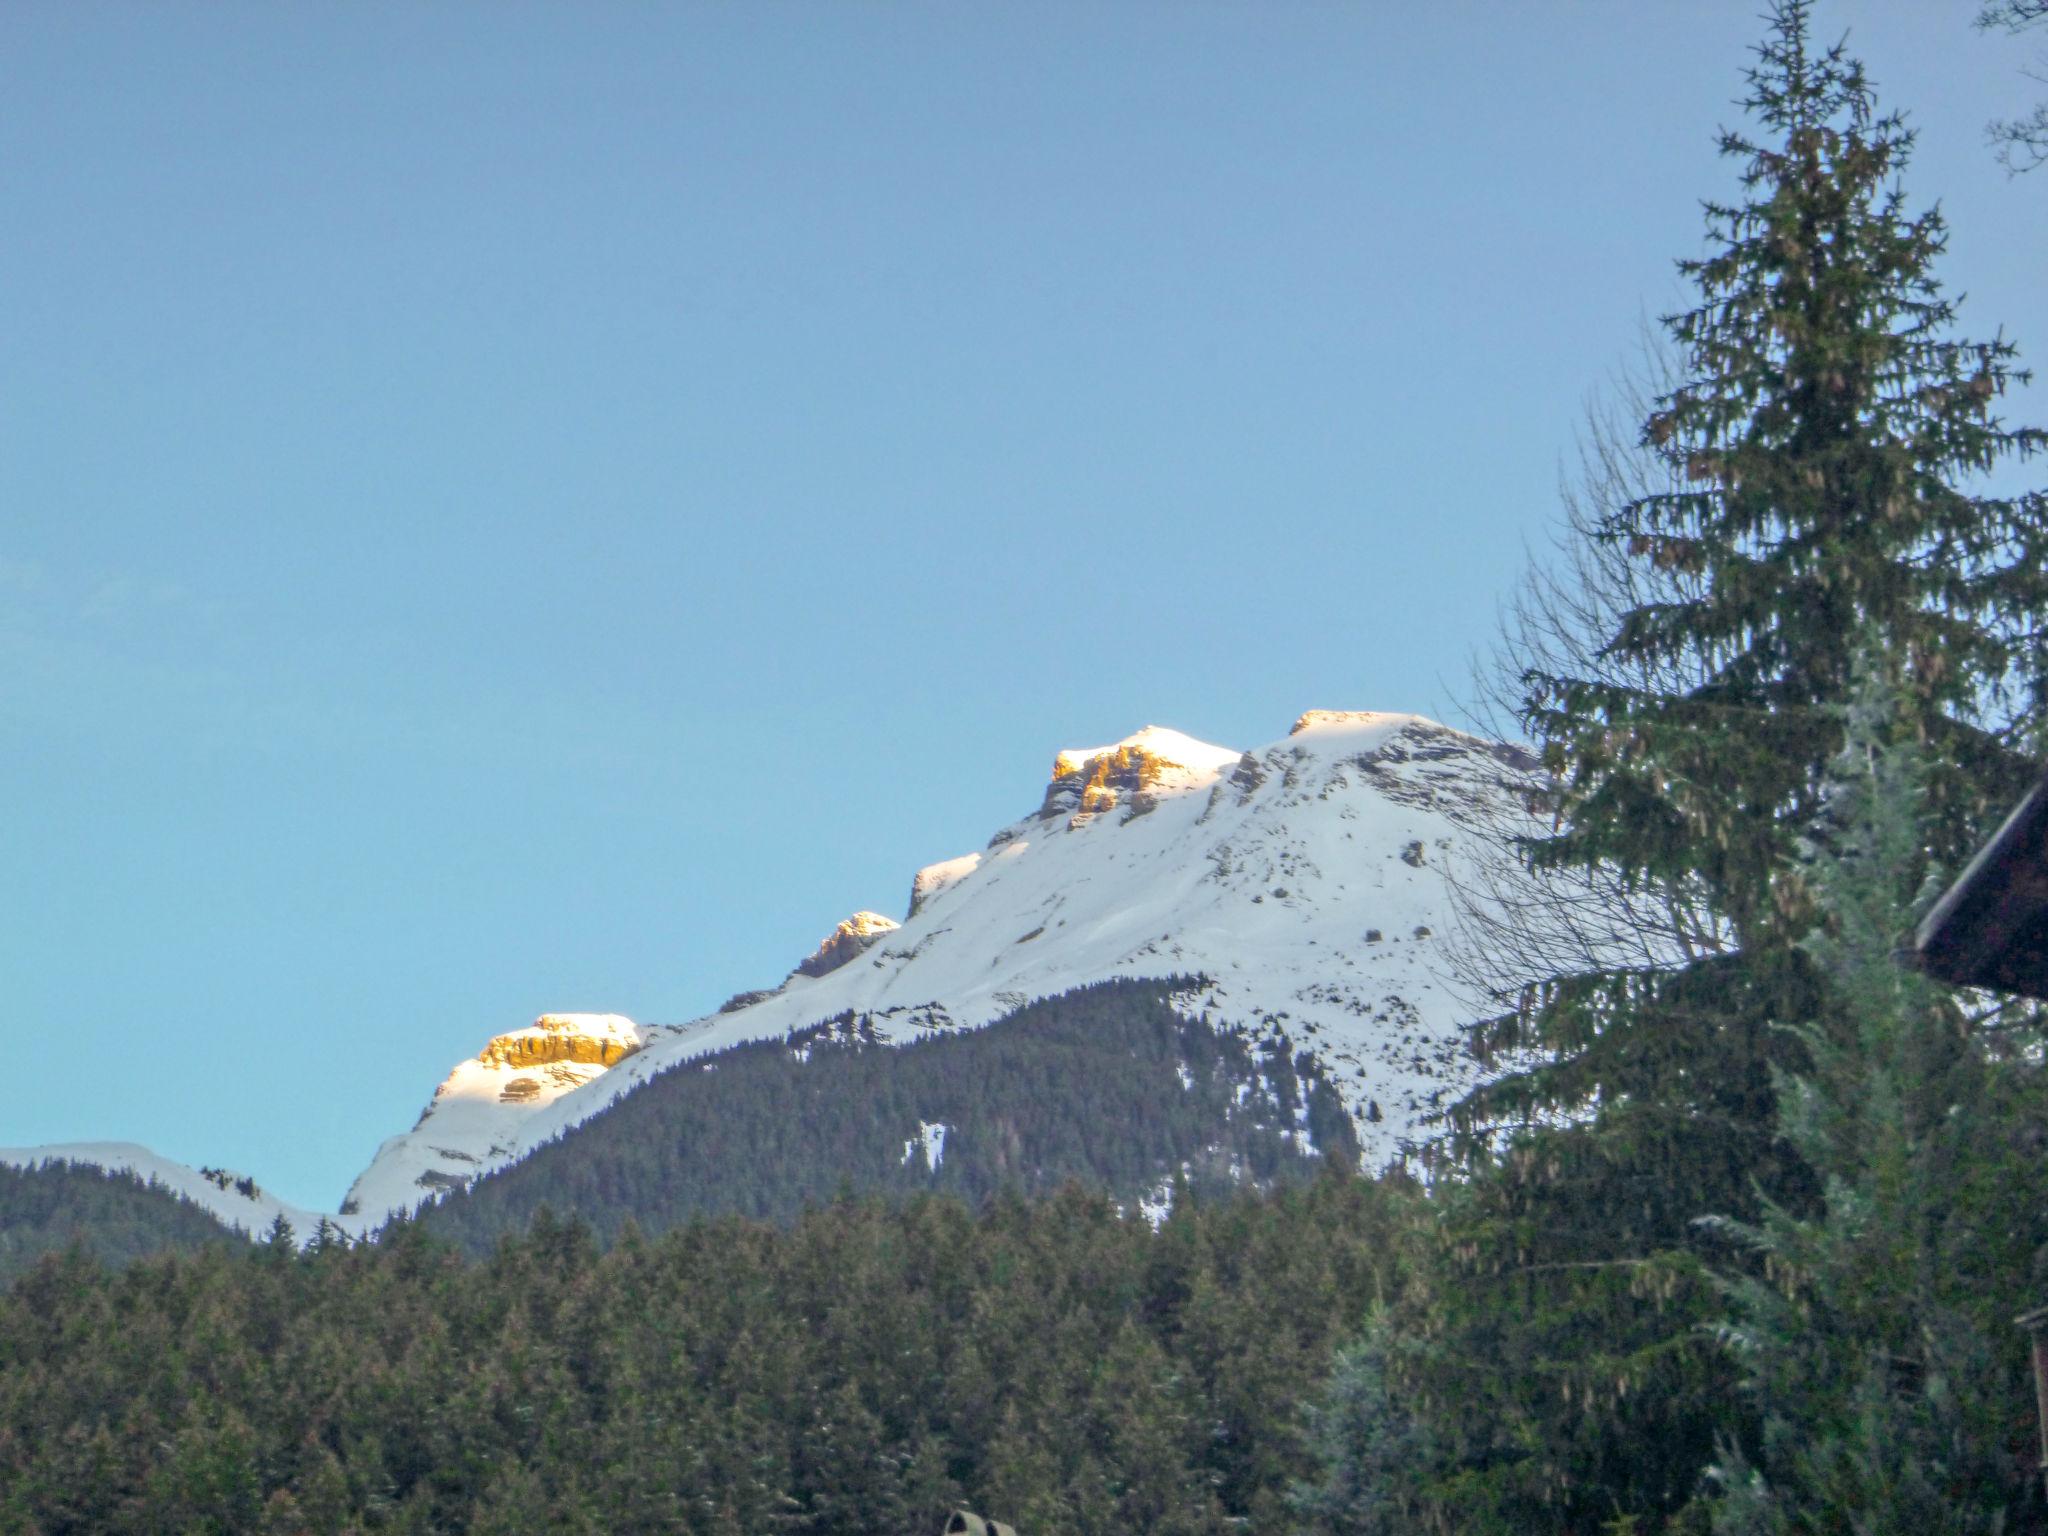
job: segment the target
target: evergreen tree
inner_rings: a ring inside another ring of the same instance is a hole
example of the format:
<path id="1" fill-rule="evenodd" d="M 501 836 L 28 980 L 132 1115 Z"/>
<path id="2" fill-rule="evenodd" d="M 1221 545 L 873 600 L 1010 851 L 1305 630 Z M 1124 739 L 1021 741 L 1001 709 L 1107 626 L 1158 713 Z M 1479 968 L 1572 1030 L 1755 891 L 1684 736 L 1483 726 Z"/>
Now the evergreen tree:
<path id="1" fill-rule="evenodd" d="M 1999 1144 L 2037 1121 L 2039 1069 L 1987 1059 L 1951 993 L 1898 963 L 1914 909 L 1925 905 L 1923 753 L 1896 733 L 1895 693 L 1875 678 L 1852 716 L 1812 865 L 1823 923 L 1803 946 L 1830 980 L 1831 1017 L 1798 1025 L 1810 1070 L 1779 1085 L 1784 1135 L 1823 1180 L 1824 1202 L 1811 1216 L 1772 1202 L 1754 1223 L 1721 1223 L 1758 1262 L 1729 1271 L 1722 1280 L 1730 1310 L 1715 1332 L 1740 1365 L 1757 1426 L 1746 1443 L 1730 1440 L 1714 1468 L 1716 1531 L 1731 1536 L 1826 1530 L 1886 1533 L 2011 1531 L 2039 1526 L 2037 1483 L 2015 1451 L 2012 1406 L 2026 1400 L 2025 1372 L 2009 1321 L 2026 1274 L 2011 1250 L 2012 1205 L 2040 1182 L 2030 1150 Z M 2000 1080 L 2035 1103 L 2020 1117 Z"/>
<path id="2" fill-rule="evenodd" d="M 1802 1066 L 1798 1039 L 1774 1026 L 1824 1014 L 1831 980 L 1802 945 L 1818 913 L 1799 850 L 1819 825 L 1862 636 L 1896 664 L 1902 732 L 1927 745 L 1926 825 L 1931 851 L 1954 866 L 2024 781 L 2048 676 L 2048 509 L 2042 498 L 1971 495 L 1982 471 L 2042 446 L 2040 433 L 2003 424 L 1996 403 L 2018 374 L 2011 344 L 1953 339 L 1953 309 L 1933 273 L 1947 236 L 1938 212 L 1912 213 L 1898 185 L 1913 139 L 1899 117 L 1880 114 L 1862 68 L 1840 48 L 1813 49 L 1805 0 L 1780 0 L 1748 81 L 1753 134 L 1724 133 L 1722 150 L 1742 163 L 1740 198 L 1708 207 L 1709 251 L 1681 265 L 1697 301 L 1667 322 L 1681 376 L 1644 422 L 1643 445 L 1670 473 L 1602 518 L 1595 535 L 1626 560 L 1685 579 L 1643 584 L 1658 597 L 1620 612 L 1589 674 L 1529 670 L 1522 716 L 1556 778 L 1556 833 L 1522 849 L 1536 872 L 1591 873 L 1711 915 L 1688 952 L 1545 980 L 1478 1036 L 1481 1050 L 1520 1052 L 1519 1069 L 1470 1096 L 1451 1116 L 1475 1177 L 1446 1201 L 1435 1315 L 1402 1318 L 1421 1344 L 1416 1384 L 1442 1413 L 1445 1518 L 1479 1528 L 1582 1530 L 1619 1519 L 1649 1530 L 1683 1520 L 1716 1437 L 1741 1433 L 1725 1358 L 1704 1347 L 1698 1328 L 1717 1303 L 1707 1264 L 1726 1262 L 1725 1233 L 1694 1227 L 1705 1211 L 1754 1218 L 1758 1191 L 1800 1209 L 1819 1193 L 1797 1149 L 1780 1138 L 1772 1074 Z"/>
<path id="3" fill-rule="evenodd" d="M 1313 1536 L 1400 1536 L 1415 1529 L 1418 1510 L 1414 1492 L 1419 1461 L 1427 1454 L 1422 1430 L 1391 1381 L 1387 1357 L 1399 1337 L 1383 1309 L 1369 1320 L 1363 1337 L 1339 1352 L 1326 1392 L 1309 1413 L 1311 1445 L 1318 1462 L 1318 1478 L 1297 1485 L 1292 1503 Z"/>
<path id="4" fill-rule="evenodd" d="M 840 1532 L 935 1531 L 957 1506 L 1072 1536 L 1284 1530 L 1286 1490 L 1315 1469 L 1295 1407 L 1316 1388 L 1347 1320 L 1394 1287 L 1416 1192 L 1336 1173 L 1311 1185 L 1210 1203 L 1189 1193 L 1162 1230 L 1077 1187 L 1040 1202 L 1011 1192 L 975 1211 L 939 1195 L 818 1207 L 788 1226 L 708 1218 L 599 1249 L 577 1225 L 549 1218 L 469 1264 L 416 1224 L 324 1254 L 245 1245 L 107 1269 L 79 1251 L 50 1256 L 0 1298 L 0 1530 L 123 1532 L 206 1530 Z"/>
<path id="5" fill-rule="evenodd" d="M 1544 1048 L 1551 1065 L 1474 1100 L 1464 1118 L 1640 1091 L 1657 1053 L 1641 1036 L 1696 1037 L 1703 990 L 1723 995 L 1722 1016 L 1750 1014 L 1799 983 L 1788 958 L 1814 917 L 1794 852 L 1816 816 L 1825 769 L 1840 750 L 1854 645 L 1867 632 L 1900 664 L 1910 729 L 1930 746 L 1929 811 L 1936 854 L 1956 864 L 2025 780 L 2048 694 L 2048 500 L 1969 495 L 1966 485 L 2003 458 L 2038 451 L 2044 436 L 1998 419 L 1995 401 L 2017 379 L 2013 344 L 1953 339 L 1954 310 L 1932 271 L 1947 238 L 1938 210 L 1911 215 L 1897 184 L 1913 142 L 1898 116 L 1880 116 L 1862 68 L 1840 49 L 1810 49 L 1807 0 L 1781 0 L 1751 76 L 1748 106 L 1763 135 L 1724 134 L 1723 152 L 1743 160 L 1743 201 L 1709 205 L 1710 254 L 1681 264 L 1699 303 L 1666 321 L 1686 373 L 1644 424 L 1644 440 L 1682 483 L 1634 498 L 1602 520 L 1596 535 L 1638 561 L 1693 577 L 1685 592 L 1623 612 L 1600 655 L 1641 662 L 1642 676 L 1698 675 L 1682 690 L 1631 684 L 1611 669 L 1594 678 L 1529 671 L 1523 716 L 1559 781 L 1558 832 L 1525 848 L 1536 870 L 1606 869 L 1628 882 L 1700 894 L 1724 923 L 1723 948 L 1745 961 L 1668 971 L 1601 972 L 1552 982 L 1496 1040 Z"/>

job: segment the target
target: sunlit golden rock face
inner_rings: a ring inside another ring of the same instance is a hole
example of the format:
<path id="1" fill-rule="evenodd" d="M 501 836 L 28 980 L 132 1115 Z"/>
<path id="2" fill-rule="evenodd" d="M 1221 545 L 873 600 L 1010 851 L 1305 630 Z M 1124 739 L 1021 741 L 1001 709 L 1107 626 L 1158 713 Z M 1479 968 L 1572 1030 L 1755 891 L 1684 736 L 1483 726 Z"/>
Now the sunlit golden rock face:
<path id="1" fill-rule="evenodd" d="M 1047 819 L 1068 811 L 1082 817 L 1094 816 L 1127 802 L 1135 813 L 1151 808 L 1145 796 L 1169 776 L 1186 772 L 1186 767 L 1137 743 L 1126 743 L 1084 757 L 1064 750 L 1056 756 L 1052 779 L 1039 815 Z"/>
<path id="2" fill-rule="evenodd" d="M 822 977 L 850 962 L 884 935 L 897 929 L 900 925 L 892 919 L 871 911 L 860 911 L 840 923 L 811 956 L 797 966 L 797 974 L 809 977 Z"/>
<path id="3" fill-rule="evenodd" d="M 639 1040 L 614 1028 L 594 1024 L 588 1015 L 542 1015 L 531 1028 L 494 1037 L 479 1054 L 478 1060 L 487 1065 L 518 1069 L 564 1064 L 583 1064 L 610 1067 L 639 1049 Z"/>

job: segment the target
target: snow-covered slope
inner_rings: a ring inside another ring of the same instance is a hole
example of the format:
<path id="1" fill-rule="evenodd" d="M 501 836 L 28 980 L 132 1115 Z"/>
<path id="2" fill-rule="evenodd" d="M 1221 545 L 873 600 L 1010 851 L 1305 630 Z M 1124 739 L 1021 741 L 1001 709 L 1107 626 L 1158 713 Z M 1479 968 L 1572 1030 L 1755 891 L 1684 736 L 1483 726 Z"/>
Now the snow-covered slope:
<path id="1" fill-rule="evenodd" d="M 219 1168 L 197 1169 L 158 1155 L 139 1145 L 120 1142 L 83 1142 L 24 1148 L 0 1148 L 0 1164 L 30 1168 L 45 1163 L 72 1163 L 133 1174 L 192 1201 L 230 1227 L 257 1238 L 268 1232 L 279 1215 L 286 1217 L 301 1243 L 310 1240 L 323 1216 L 352 1232 L 361 1230 L 363 1224 L 289 1204 L 268 1193 L 250 1176 Z"/>
<path id="2" fill-rule="evenodd" d="M 415 1131 L 389 1141 L 354 1194 L 364 1212 L 503 1163 L 596 1113 L 650 1076 L 747 1040 L 776 1036 L 850 1010 L 870 1015 L 884 1040 L 987 1024 L 1027 1001 L 1114 976 L 1205 976 L 1191 1004 L 1233 1024 L 1276 1024 L 1321 1058 L 1346 1092 L 1369 1163 L 1391 1160 L 1429 1113 L 1476 1081 L 1477 1067 L 1459 1044 L 1467 1012 L 1450 983 L 1443 939 L 1455 919 L 1448 873 L 1521 801 L 1534 765 L 1527 755 L 1411 715 L 1312 710 L 1279 742 L 1242 754 L 1152 726 L 1110 746 L 1060 752 L 1041 807 L 996 832 L 984 850 L 929 866 L 914 877 L 910 910 L 900 927 L 866 912 L 842 924 L 813 957 L 775 988 L 740 994 L 719 1013 L 683 1026 L 648 1026 L 643 1049 L 598 1080 L 496 1120 L 474 1140 L 451 1120 L 446 1087 Z"/>
<path id="3" fill-rule="evenodd" d="M 852 1011 L 867 1015 L 885 1041 L 987 1024 L 1028 1001 L 1112 977 L 1205 977 L 1186 997 L 1221 1023 L 1277 1027 L 1318 1056 L 1346 1095 L 1369 1166 L 1394 1158 L 1430 1113 L 1476 1081 L 1478 1068 L 1459 1043 L 1469 1009 L 1450 983 L 1446 939 L 1457 918 L 1448 878 L 1522 806 L 1535 766 L 1527 754 L 1411 715 L 1311 710 L 1284 739 L 1244 753 L 1153 726 L 1109 746 L 1059 752 L 1040 807 L 997 831 L 984 849 L 919 870 L 902 924 L 865 910 L 844 921 L 777 986 L 738 994 L 719 1013 L 679 1026 L 642 1026 L 615 1014 L 545 1014 L 530 1028 L 497 1037 L 447 1077 L 412 1130 L 386 1140 L 348 1195 L 344 1225 L 358 1231 L 514 1159 L 603 1109 L 651 1076 L 745 1041 L 773 1037 Z M 131 1147 L 0 1151 L 11 1162 L 63 1155 L 152 1174 L 242 1227 L 264 1227 L 280 1208 L 304 1233 L 319 1215 L 282 1206 Z"/>
<path id="4" fill-rule="evenodd" d="M 350 1190 L 342 1208 L 349 1216 L 375 1223 L 392 1211 L 407 1210 L 438 1190 L 453 1187 L 514 1156 L 531 1143 L 522 1137 L 523 1128 L 538 1112 L 604 1077 L 613 1066 L 640 1050 L 650 1032 L 620 1014 L 552 1013 L 542 1015 L 529 1028 L 493 1037 L 476 1058 L 458 1064 L 438 1088 L 413 1130 L 388 1139 Z"/>

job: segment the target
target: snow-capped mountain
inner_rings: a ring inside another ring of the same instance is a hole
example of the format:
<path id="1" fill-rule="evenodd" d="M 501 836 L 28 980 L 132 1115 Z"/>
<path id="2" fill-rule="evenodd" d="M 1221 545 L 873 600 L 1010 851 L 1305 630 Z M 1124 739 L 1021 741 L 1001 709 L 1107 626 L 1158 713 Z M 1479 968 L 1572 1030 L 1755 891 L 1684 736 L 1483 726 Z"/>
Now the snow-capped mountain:
<path id="1" fill-rule="evenodd" d="M 1368 1164 L 1389 1161 L 1429 1113 L 1477 1080 L 1458 1030 L 1470 1014 L 1449 978 L 1443 939 L 1456 919 L 1449 874 L 1522 800 L 1534 763 L 1519 749 L 1493 744 L 1412 715 L 1311 711 L 1280 741 L 1247 753 L 1152 726 L 1109 746 L 1059 752 L 1041 806 L 997 831 L 984 849 L 919 870 L 902 924 L 866 911 L 848 919 L 778 987 L 739 994 L 717 1014 L 685 1025 L 646 1028 L 643 1047 L 612 1071 L 570 1091 L 473 1118 L 486 1107 L 445 1087 L 413 1131 L 389 1140 L 351 1195 L 365 1214 L 508 1161 L 595 1113 L 654 1074 L 746 1041 L 778 1036 L 850 1011 L 869 1016 L 885 1041 L 988 1024 L 1028 1001 L 1112 977 L 1204 976 L 1189 1004 L 1231 1023 L 1278 1022 L 1336 1075 L 1354 1112 Z"/>
<path id="2" fill-rule="evenodd" d="M 376 1223 L 392 1211 L 409 1209 L 436 1191 L 458 1185 L 516 1156 L 529 1145 L 520 1134 L 536 1113 L 602 1078 L 614 1065 L 641 1050 L 652 1032 L 617 1014 L 549 1013 L 525 1029 L 493 1037 L 476 1058 L 459 1063 L 439 1087 L 413 1131 L 388 1139 L 343 1200 L 343 1215 Z"/>
<path id="3" fill-rule="evenodd" d="M 984 849 L 919 870 L 901 923 L 867 910 L 845 920 L 777 986 L 738 994 L 714 1015 L 678 1026 L 642 1026 L 616 1015 L 546 1014 L 530 1028 L 496 1038 L 443 1082 L 412 1130 L 388 1139 L 349 1193 L 344 1224 L 355 1231 L 518 1158 L 658 1074 L 743 1042 L 777 1037 L 849 1012 L 867 1016 L 881 1040 L 897 1043 L 991 1023 L 1029 1001 L 1114 977 L 1203 977 L 1185 1004 L 1227 1024 L 1282 1028 L 1298 1047 L 1313 1051 L 1342 1088 L 1369 1167 L 1391 1160 L 1431 1113 L 1475 1082 L 1479 1068 L 1460 1046 L 1471 1005 L 1453 986 L 1446 940 L 1457 920 L 1453 878 L 1522 807 L 1536 766 L 1527 754 L 1408 714 L 1309 711 L 1283 739 L 1249 752 L 1222 748 L 1153 726 L 1109 746 L 1059 752 L 1040 806 L 996 832 Z M 60 1149 L 23 1149 L 0 1159 L 27 1161 Z"/>

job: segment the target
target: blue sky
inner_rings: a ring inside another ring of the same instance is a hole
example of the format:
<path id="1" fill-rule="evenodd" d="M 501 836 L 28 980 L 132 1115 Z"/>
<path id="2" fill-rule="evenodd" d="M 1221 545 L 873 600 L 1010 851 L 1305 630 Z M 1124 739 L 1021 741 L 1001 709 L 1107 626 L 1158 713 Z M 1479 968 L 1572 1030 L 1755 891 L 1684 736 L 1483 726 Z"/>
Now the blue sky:
<path id="1" fill-rule="evenodd" d="M 0 994 L 9 1016 L 0 1144 L 115 1137 L 250 1171 L 293 1200 L 328 1204 L 457 1059 L 546 1008 L 593 1008 L 676 1022 L 774 979 L 856 907 L 900 913 L 916 866 L 970 849 L 1035 803 L 1053 752 L 1159 722 L 1238 747 L 1275 740 L 1307 706 L 1457 711 L 1468 658 L 1549 519 L 1582 403 L 1629 358 L 1641 321 L 1678 300 L 1671 262 L 1700 246 L 1699 199 L 1731 189 L 1713 130 L 1733 121 L 1756 5 L 1597 0 L 1529 5 L 100 5 L 45 2 L 0 7 Z M 1948 211 L 1966 327 L 2048 350 L 2041 266 L 2048 174 L 2010 181 L 1982 143 L 1985 119 L 2026 106 L 2028 44 L 1971 32 L 1971 5 L 1839 0 L 1821 7 L 1924 135 L 1908 189 Z"/>

